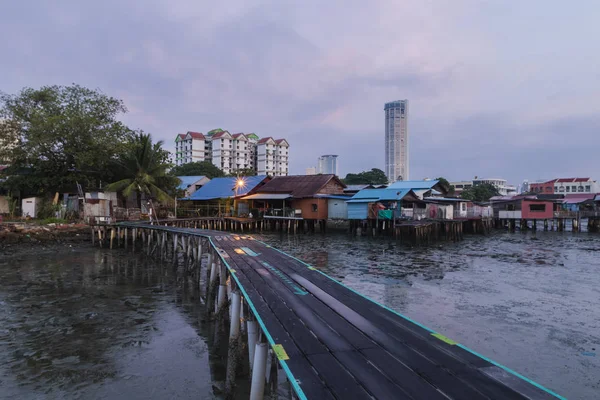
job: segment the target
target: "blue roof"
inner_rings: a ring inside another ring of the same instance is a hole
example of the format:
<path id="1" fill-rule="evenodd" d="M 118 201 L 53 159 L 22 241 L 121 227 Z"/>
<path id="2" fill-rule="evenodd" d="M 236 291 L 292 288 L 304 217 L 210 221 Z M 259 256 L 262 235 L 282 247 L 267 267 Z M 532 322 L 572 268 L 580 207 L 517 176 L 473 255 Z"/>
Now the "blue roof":
<path id="1" fill-rule="evenodd" d="M 351 198 L 347 203 L 364 203 L 380 201 L 398 201 L 405 197 L 410 191 L 410 189 L 406 189 L 402 190 L 386 188 L 387 189 L 364 189 L 360 191 Z"/>
<path id="2" fill-rule="evenodd" d="M 177 176 L 177 177 L 181 182 L 181 183 L 178 187 L 179 190 L 184 190 L 196 182 L 206 177 L 204 176 Z"/>
<path id="3" fill-rule="evenodd" d="M 430 189 L 434 186 L 440 181 L 436 180 L 426 180 L 428 181 L 420 180 L 421 181 L 415 180 L 410 180 L 406 181 L 397 181 L 389 185 L 387 189 L 410 189 L 414 190 L 425 189 Z"/>
<path id="4" fill-rule="evenodd" d="M 195 192 L 188 198 L 183 200 L 211 200 L 215 199 L 233 197 L 236 195 L 235 186 L 238 178 L 234 177 L 227 177 L 225 178 L 215 178 L 211 180 L 201 188 Z M 237 196 L 243 196 L 253 189 L 267 177 L 266 175 L 260 175 L 258 176 L 251 176 L 240 178 L 245 181 L 245 185 L 237 190 Z"/>
<path id="5" fill-rule="evenodd" d="M 349 195 L 342 195 L 322 194 L 317 194 L 313 197 L 318 198 L 335 199 L 348 200 L 352 197 Z"/>

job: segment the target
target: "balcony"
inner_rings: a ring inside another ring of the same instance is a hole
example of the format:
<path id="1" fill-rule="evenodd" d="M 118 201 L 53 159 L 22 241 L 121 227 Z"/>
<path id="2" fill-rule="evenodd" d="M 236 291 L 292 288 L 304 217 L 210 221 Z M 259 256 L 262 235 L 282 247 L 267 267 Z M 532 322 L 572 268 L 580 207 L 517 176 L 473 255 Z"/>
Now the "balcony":
<path id="1" fill-rule="evenodd" d="M 260 211 L 259 216 L 266 219 L 302 219 L 302 213 L 300 209 L 285 208 L 275 209 L 269 209 L 265 212 L 266 211 Z"/>
<path id="2" fill-rule="evenodd" d="M 502 219 L 521 219 L 522 215 L 521 210 L 512 211 L 508 211 L 502 210 L 500 211 L 499 212 L 499 218 Z"/>

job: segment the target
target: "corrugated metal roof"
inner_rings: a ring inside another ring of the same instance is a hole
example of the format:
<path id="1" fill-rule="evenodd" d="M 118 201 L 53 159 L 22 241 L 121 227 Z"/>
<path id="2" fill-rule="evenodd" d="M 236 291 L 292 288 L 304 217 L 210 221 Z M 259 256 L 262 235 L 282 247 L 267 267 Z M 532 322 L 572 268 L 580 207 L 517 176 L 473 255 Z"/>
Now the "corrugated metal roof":
<path id="1" fill-rule="evenodd" d="M 387 189 L 410 189 L 414 190 L 419 189 L 430 189 L 434 186 L 439 182 L 438 180 L 420 181 L 397 181 L 389 185 Z"/>
<path id="2" fill-rule="evenodd" d="M 177 176 L 177 177 L 181 182 L 181 183 L 178 187 L 179 190 L 184 190 L 186 189 L 193 184 L 206 177 L 204 176 Z"/>
<path id="3" fill-rule="evenodd" d="M 571 194 L 565 195 L 565 197 L 563 201 L 561 201 L 565 204 L 576 204 L 581 203 L 587 201 L 591 201 L 595 199 L 596 195 L 592 193 L 585 193 L 581 194 Z"/>
<path id="4" fill-rule="evenodd" d="M 364 203 L 380 201 L 396 201 L 400 200 L 406 196 L 411 190 L 407 189 L 400 190 L 396 189 L 387 188 L 385 189 L 366 189 L 362 190 L 356 194 L 349 200 L 346 202 L 351 203 Z"/>
<path id="5" fill-rule="evenodd" d="M 236 177 L 228 177 L 226 178 L 215 178 L 211 180 L 201 188 L 195 192 L 188 198 L 183 200 L 210 200 L 222 198 L 235 197 L 235 187 L 237 179 Z M 251 176 L 241 178 L 245 181 L 245 185 L 237 191 L 238 196 L 242 196 L 248 193 L 266 179 L 269 178 L 265 175 L 258 176 Z"/>
<path id="6" fill-rule="evenodd" d="M 351 199 L 351 196 L 349 195 L 338 195 L 322 194 L 318 194 L 313 197 L 319 198 L 332 199 L 347 200 Z"/>
<path id="7" fill-rule="evenodd" d="M 348 192 L 353 191 L 359 191 L 368 188 L 373 188 L 373 186 L 369 184 L 355 184 L 351 185 L 347 185 L 347 187 L 343 190 Z"/>
<path id="8" fill-rule="evenodd" d="M 258 193 L 286 193 L 296 198 L 301 198 L 312 197 L 318 193 L 320 189 L 332 180 L 336 180 L 340 186 L 340 190 L 345 186 L 334 174 L 328 174 L 324 175 L 303 175 L 281 176 L 274 177 L 271 181 L 266 184 L 259 189 Z"/>
<path id="9" fill-rule="evenodd" d="M 427 197 L 423 199 L 429 201 L 449 202 L 468 202 L 471 200 L 462 199 L 458 198 L 454 198 L 434 197 Z"/>
<path id="10" fill-rule="evenodd" d="M 252 195 L 246 196 L 241 199 L 246 200 L 251 200 L 249 199 L 256 200 L 282 200 L 292 197 L 288 194 L 283 194 L 263 193 L 257 193 Z"/>

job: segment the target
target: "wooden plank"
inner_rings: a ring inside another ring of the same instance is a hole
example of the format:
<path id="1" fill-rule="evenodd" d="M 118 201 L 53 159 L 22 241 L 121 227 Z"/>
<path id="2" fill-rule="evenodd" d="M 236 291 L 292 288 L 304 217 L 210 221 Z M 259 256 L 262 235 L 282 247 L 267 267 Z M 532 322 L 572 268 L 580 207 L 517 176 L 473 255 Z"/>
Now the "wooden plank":
<path id="1" fill-rule="evenodd" d="M 342 364 L 338 361 L 329 353 L 311 355 L 308 358 L 313 365 L 319 365 L 323 378 L 330 389 L 337 399 L 373 400 L 372 396 L 354 378 L 345 368 Z"/>
<path id="2" fill-rule="evenodd" d="M 250 300 L 269 332 L 276 344 L 281 344 L 284 348 L 289 358 L 285 361 L 305 394 L 310 399 L 332 399 L 334 398 L 329 390 L 292 339 L 273 311 L 268 305 L 257 289 L 240 268 L 235 270 L 236 277 L 246 292 Z M 233 263 L 232 268 L 239 267 Z"/>
<path id="3" fill-rule="evenodd" d="M 532 398 L 546 398 L 548 394 L 522 379 L 494 378 L 494 374 L 486 373 L 493 364 L 457 346 L 442 336 L 434 337 L 430 331 L 374 303 L 292 258 L 246 236 L 224 234 L 216 231 L 202 231 L 210 236 L 233 269 L 275 342 L 282 345 L 290 358 L 286 363 L 309 398 L 332 398 L 332 392 L 339 398 L 362 398 L 369 394 L 376 398 L 415 398 L 438 399 L 443 393 L 451 398 L 486 399 L 525 399 L 523 393 Z M 190 233 L 198 236 L 198 230 L 168 228 L 173 234 Z M 242 247 L 249 249 L 250 253 L 236 254 L 235 249 Z M 137 224 L 139 228 L 158 229 Z"/>
<path id="4" fill-rule="evenodd" d="M 339 284 L 333 283 L 338 287 L 326 285 L 330 291 L 326 292 L 308 280 L 303 281 L 296 277 L 296 282 L 304 285 L 307 290 L 329 306 L 372 339 L 401 358 L 408 367 L 417 370 L 426 371 L 431 375 L 440 375 L 439 380 L 434 376 L 430 376 L 430 381 L 435 381 L 439 385 L 446 385 L 453 386 L 462 381 L 462 387 L 458 394 L 467 395 L 472 399 L 487 398 L 476 388 L 480 386 L 487 392 L 486 387 L 493 386 L 497 383 L 489 379 L 482 381 L 479 371 L 451 355 L 439 350 L 435 345 L 418 336 L 414 335 L 409 331 L 397 329 L 403 326 L 398 326 L 394 329 L 385 331 L 371 321 L 371 313 L 360 312 L 361 306 L 371 302 L 361 297 L 361 304 L 353 304 L 352 308 L 339 300 L 338 292 L 344 290 L 353 293 Z M 300 274 L 310 274 L 312 279 L 322 275 L 304 268 L 300 270 Z M 278 263 L 277 265 L 282 269 L 289 267 L 289 263 Z M 449 387 L 443 386 L 442 390 L 457 391 Z M 263 252 L 274 251 L 264 247 Z M 502 393 L 503 385 L 499 385 Z M 335 296 L 328 294 L 333 292 Z M 401 318 L 391 312 L 397 318 Z M 427 357 L 426 361 L 423 356 Z"/>

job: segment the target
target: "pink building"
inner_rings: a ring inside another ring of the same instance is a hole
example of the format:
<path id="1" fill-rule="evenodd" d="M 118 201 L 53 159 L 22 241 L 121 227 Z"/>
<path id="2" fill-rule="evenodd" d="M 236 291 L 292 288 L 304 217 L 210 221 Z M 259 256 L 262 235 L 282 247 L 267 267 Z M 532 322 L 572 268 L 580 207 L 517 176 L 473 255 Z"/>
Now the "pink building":
<path id="1" fill-rule="evenodd" d="M 541 219 L 553 219 L 554 215 L 554 201 L 535 200 L 523 199 L 521 206 L 521 218 L 526 220 Z"/>

